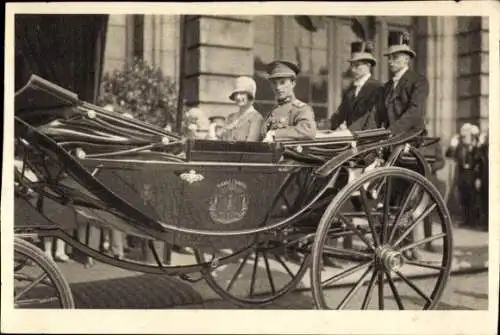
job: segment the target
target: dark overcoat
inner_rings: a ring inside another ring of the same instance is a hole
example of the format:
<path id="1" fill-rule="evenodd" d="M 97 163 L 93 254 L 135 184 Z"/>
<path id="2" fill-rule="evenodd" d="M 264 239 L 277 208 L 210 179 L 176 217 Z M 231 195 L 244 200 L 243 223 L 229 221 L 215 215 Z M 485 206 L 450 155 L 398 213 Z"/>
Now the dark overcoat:
<path id="1" fill-rule="evenodd" d="M 370 77 L 362 86 L 357 96 L 354 96 L 355 86 L 351 85 L 343 94 L 341 103 L 336 112 L 332 115 L 331 122 L 331 130 L 337 129 L 345 121 L 347 126 L 350 130 L 356 131 L 377 128 L 375 113 L 375 109 L 380 98 L 381 98 L 383 85 L 378 81 Z"/>
<path id="2" fill-rule="evenodd" d="M 423 76 L 411 70 L 407 70 L 400 79 L 395 89 L 393 87 L 393 80 L 389 80 L 384 86 L 383 91 L 383 98 L 381 99 L 377 114 L 379 124 L 392 131 L 393 135 L 407 132 L 416 129 L 423 129 L 425 125 L 424 121 L 426 101 L 429 93 L 429 85 L 427 79 Z"/>

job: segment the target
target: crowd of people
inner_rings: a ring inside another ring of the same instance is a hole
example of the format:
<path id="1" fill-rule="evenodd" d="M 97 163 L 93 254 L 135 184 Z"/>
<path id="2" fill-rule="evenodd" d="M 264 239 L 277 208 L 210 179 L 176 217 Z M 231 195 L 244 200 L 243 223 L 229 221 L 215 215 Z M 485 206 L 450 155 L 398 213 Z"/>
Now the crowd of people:
<path id="1" fill-rule="evenodd" d="M 384 127 L 390 130 L 394 135 L 425 128 L 425 108 L 429 90 L 428 79 L 410 69 L 410 61 L 417 55 L 410 46 L 408 33 L 400 32 L 390 32 L 386 54 L 391 78 L 384 84 L 372 77 L 372 70 L 377 64 L 372 43 L 368 41 L 355 42 L 351 44 L 350 70 L 353 81 L 343 93 L 341 103 L 331 119 L 331 130 L 347 129 L 356 131 Z M 268 65 L 268 77 L 276 98 L 276 104 L 267 115 L 256 110 L 254 105 L 256 90 L 256 83 L 252 78 L 246 77 L 237 78 L 234 84 L 234 89 L 228 96 L 235 104 L 238 110 L 226 117 L 216 116 L 211 118 L 206 138 L 214 140 L 241 141 L 259 141 L 268 142 L 292 139 L 314 139 L 318 131 L 312 106 L 296 98 L 294 91 L 300 69 L 294 62 L 286 60 L 277 60 Z M 445 155 L 456 160 L 458 168 L 457 185 L 460 192 L 465 224 L 469 226 L 487 225 L 488 181 L 488 143 L 486 134 L 480 134 L 478 127 L 466 123 L 462 128 L 460 134 L 454 137 Z M 116 257 L 120 258 L 124 257 L 124 235 L 117 232 L 107 231 L 102 234 L 102 248 L 111 250 Z M 437 158 L 432 167 L 434 178 L 437 171 L 445 166 L 440 147 L 432 147 Z M 368 168 L 374 168 L 378 164 L 375 157 L 365 162 Z M 418 249 L 414 249 L 408 257 L 418 259 Z M 199 126 L 194 125 L 190 128 L 195 133 Z M 425 235 L 430 235 L 429 229 L 425 228 Z M 67 257 L 60 256 L 60 260 L 65 261 Z M 432 246 L 427 244 L 428 249 L 432 251 Z"/>

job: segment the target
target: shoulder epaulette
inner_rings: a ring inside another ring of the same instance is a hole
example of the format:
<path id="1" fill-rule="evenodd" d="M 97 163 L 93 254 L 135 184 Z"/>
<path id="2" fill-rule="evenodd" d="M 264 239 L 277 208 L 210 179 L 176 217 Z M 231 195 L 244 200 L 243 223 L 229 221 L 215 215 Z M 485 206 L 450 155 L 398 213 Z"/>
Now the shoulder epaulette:
<path id="1" fill-rule="evenodd" d="M 306 106 L 306 103 L 303 102 L 297 99 L 296 99 L 292 102 L 293 106 L 301 108 L 302 107 Z"/>

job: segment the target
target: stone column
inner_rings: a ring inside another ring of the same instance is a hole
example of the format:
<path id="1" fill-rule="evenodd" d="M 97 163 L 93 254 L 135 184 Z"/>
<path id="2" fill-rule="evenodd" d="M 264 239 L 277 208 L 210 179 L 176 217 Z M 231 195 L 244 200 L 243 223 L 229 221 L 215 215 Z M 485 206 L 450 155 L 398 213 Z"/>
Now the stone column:
<path id="1" fill-rule="evenodd" d="M 110 15 L 108 23 L 106 43 L 104 56 L 103 73 L 110 72 L 116 69 L 121 69 L 125 62 L 126 58 L 126 15 Z"/>
<path id="2" fill-rule="evenodd" d="M 189 105 L 198 105 L 208 116 L 219 115 L 226 116 L 236 109 L 229 99 L 229 95 L 232 88 L 234 78 L 242 75 L 253 76 L 253 56 L 252 52 L 253 42 L 253 33 L 252 18 L 247 16 L 210 16 L 190 16 L 186 23 L 187 45 L 185 75 L 185 97 Z"/>

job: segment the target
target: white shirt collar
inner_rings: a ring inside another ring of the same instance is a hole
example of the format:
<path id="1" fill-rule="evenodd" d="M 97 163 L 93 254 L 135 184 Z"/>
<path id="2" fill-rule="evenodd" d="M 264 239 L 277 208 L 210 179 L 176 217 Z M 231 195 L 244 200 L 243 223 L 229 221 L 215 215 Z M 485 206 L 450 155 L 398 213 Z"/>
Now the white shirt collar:
<path id="1" fill-rule="evenodd" d="M 395 82 L 398 82 L 401 78 L 406 72 L 408 69 L 408 67 L 405 67 L 403 68 L 396 73 L 395 74 L 392 79 L 394 83 Z"/>
<path id="2" fill-rule="evenodd" d="M 352 84 L 358 88 L 362 87 L 368 80 L 371 76 L 371 75 L 369 72 L 362 77 L 358 79 L 356 79 Z"/>

